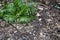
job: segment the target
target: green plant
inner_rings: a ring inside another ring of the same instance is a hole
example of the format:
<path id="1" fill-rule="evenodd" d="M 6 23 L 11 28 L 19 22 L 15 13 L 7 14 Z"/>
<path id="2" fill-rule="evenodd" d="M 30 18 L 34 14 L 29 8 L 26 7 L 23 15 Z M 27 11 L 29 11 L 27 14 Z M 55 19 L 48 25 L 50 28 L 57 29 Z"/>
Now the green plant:
<path id="1" fill-rule="evenodd" d="M 0 9 L 0 18 L 4 19 L 6 22 L 17 22 L 26 23 L 31 22 L 34 18 L 35 20 L 35 12 L 36 10 L 34 6 L 37 4 L 33 2 L 29 2 L 23 3 L 22 0 L 15 0 L 11 3 L 6 2 L 8 3 L 4 3 L 3 7 L 4 8 Z"/>

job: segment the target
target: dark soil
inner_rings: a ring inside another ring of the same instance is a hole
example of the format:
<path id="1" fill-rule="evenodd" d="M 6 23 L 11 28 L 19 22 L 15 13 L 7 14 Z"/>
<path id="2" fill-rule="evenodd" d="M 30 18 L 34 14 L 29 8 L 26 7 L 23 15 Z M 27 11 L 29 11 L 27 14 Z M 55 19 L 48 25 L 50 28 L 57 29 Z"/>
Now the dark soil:
<path id="1" fill-rule="evenodd" d="M 35 20 L 33 20 L 33 22 L 27 24 L 14 23 L 12 24 L 12 23 L 8 23 L 1 19 L 0 19 L 0 40 L 59 40 L 60 39 L 60 11 L 56 9 L 54 9 L 50 7 L 43 4 L 39 4 L 39 5 L 37 5 L 36 19 Z M 42 6 L 41 5 L 42 5 Z M 41 6 L 41 7 L 40 6 Z M 42 8 L 42 9 L 41 9 Z M 38 14 L 38 15 L 37 15 Z"/>

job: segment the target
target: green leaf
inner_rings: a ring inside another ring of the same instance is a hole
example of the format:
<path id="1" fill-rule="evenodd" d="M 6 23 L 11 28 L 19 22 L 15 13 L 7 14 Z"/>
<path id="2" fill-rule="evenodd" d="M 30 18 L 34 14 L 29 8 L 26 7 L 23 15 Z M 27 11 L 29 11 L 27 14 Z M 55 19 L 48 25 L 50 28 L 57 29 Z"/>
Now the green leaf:
<path id="1" fill-rule="evenodd" d="M 30 2 L 30 1 L 29 2 L 27 1 L 27 3 L 23 3 L 22 0 L 13 0 L 13 2 L 12 3 L 6 3 L 3 5 L 3 10 L 0 10 L 0 17 L 2 17 L 2 19 L 4 19 L 6 22 L 16 22 L 17 21 L 17 22 L 21 22 L 21 23 L 28 23 L 28 22 L 31 22 L 32 20 L 34 20 L 35 17 L 34 13 L 35 14 L 36 9 L 35 9 L 35 3 L 34 2 Z M 34 16 L 33 16 L 34 15 Z"/>
<path id="2" fill-rule="evenodd" d="M 16 7 L 18 6 L 19 7 L 23 4 L 22 0 L 14 0 L 14 3 Z"/>
<path id="3" fill-rule="evenodd" d="M 13 3 L 9 3 L 7 4 L 5 10 L 6 8 L 7 12 L 13 13 L 17 10 L 16 9 Z"/>
<path id="4" fill-rule="evenodd" d="M 4 15 L 4 20 L 7 22 L 14 22 L 15 20 L 15 16 L 13 15 Z"/>
<path id="5" fill-rule="evenodd" d="M 0 18 L 3 17 L 4 10 L 2 9 L 0 9 Z"/>
<path id="6" fill-rule="evenodd" d="M 25 17 L 21 17 L 17 19 L 18 22 L 23 23 L 27 23 L 31 21 L 31 18 L 24 16 Z"/>
<path id="7" fill-rule="evenodd" d="M 15 15 L 20 16 L 27 8 L 27 6 L 26 5 L 22 5 L 21 8 L 21 10 Z"/>

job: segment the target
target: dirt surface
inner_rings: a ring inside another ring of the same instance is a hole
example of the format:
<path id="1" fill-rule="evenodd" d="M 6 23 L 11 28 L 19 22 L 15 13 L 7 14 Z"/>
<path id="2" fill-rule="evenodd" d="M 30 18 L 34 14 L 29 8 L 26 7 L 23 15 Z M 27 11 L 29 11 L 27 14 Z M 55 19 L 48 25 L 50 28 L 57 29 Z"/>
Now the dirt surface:
<path id="1" fill-rule="evenodd" d="M 32 21 L 34 22 L 32 22 L 27 24 L 13 23 L 8 23 L 4 21 L 1 19 L 0 20 L 0 40 L 59 40 L 60 38 L 60 11 L 56 9 L 50 8 L 50 7 L 43 4 L 42 3 L 42 7 L 41 4 L 40 4 L 38 5 L 37 6 L 36 19 Z"/>

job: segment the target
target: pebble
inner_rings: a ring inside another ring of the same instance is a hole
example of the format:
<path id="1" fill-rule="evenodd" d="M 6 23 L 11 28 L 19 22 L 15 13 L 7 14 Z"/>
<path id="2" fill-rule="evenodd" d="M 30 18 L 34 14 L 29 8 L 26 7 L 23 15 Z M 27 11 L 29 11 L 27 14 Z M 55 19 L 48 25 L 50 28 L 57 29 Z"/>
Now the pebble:
<path id="1" fill-rule="evenodd" d="M 1 4 L 0 4 L 1 7 L 3 5 Z"/>
<path id="2" fill-rule="evenodd" d="M 32 34 L 30 31 L 29 34 Z"/>
<path id="3" fill-rule="evenodd" d="M 47 19 L 48 22 L 52 21 L 52 19 Z"/>
<path id="4" fill-rule="evenodd" d="M 40 6 L 38 6 L 39 11 L 40 10 L 42 10 L 44 9 Z"/>
<path id="5" fill-rule="evenodd" d="M 14 31 L 15 34 L 17 31 Z"/>
<path id="6" fill-rule="evenodd" d="M 40 16 L 39 12 L 38 14 L 37 12 L 36 16 Z"/>
<path id="7" fill-rule="evenodd" d="M 43 19 L 39 18 L 39 22 L 40 21 Z"/>

